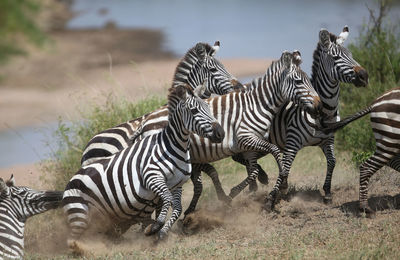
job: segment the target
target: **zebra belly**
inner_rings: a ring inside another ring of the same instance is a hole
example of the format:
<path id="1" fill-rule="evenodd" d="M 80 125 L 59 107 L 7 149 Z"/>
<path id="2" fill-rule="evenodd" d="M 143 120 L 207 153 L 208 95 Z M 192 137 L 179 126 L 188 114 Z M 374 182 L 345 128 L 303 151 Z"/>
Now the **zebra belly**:
<path id="1" fill-rule="evenodd" d="M 235 137 L 231 135 L 225 137 L 222 143 L 213 143 L 209 141 L 209 139 L 202 138 L 197 135 L 192 135 L 191 138 L 191 147 L 190 145 L 191 161 L 193 163 L 207 163 L 212 162 L 226 158 L 231 156 L 240 151 L 236 148 L 235 143 L 236 145 Z"/>

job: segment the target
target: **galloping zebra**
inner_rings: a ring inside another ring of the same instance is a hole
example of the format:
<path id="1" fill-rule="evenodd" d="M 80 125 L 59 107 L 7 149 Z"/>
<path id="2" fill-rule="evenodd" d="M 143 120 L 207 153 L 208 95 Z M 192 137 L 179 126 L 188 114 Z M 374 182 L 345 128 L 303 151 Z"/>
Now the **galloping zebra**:
<path id="1" fill-rule="evenodd" d="M 331 125 L 327 128 L 328 132 L 332 131 L 336 131 L 357 119 L 369 113 L 370 113 L 370 120 L 376 143 L 376 148 L 375 153 L 364 162 L 360 167 L 360 187 L 359 194 L 360 206 L 360 211 L 365 212 L 368 218 L 374 214 L 374 212 L 368 205 L 367 196 L 368 198 L 368 184 L 371 177 L 374 173 L 384 166 L 387 165 L 400 172 L 400 87 L 387 92 L 375 100 L 370 106 L 347 118 Z"/>
<path id="2" fill-rule="evenodd" d="M 320 131 L 320 123 L 325 124 L 340 121 L 339 108 L 339 95 L 340 91 L 339 82 L 353 83 L 357 87 L 365 87 L 368 83 L 368 76 L 367 71 L 363 68 L 353 59 L 350 51 L 342 45 L 348 36 L 349 31 L 346 25 L 339 36 L 329 33 L 326 29 L 322 29 L 319 34 L 319 41 L 313 55 L 312 75 L 311 79 L 313 86 L 320 96 L 322 103 L 322 118 L 315 120 L 312 115 L 300 107 L 290 104 L 280 111 L 274 121 L 270 137 L 270 140 L 283 150 L 283 159 L 284 172 L 279 176 L 268 201 L 273 208 L 279 189 L 287 190 L 287 180 L 292 163 L 298 151 L 305 146 L 320 146 L 327 159 L 327 170 L 325 182 L 323 186 L 325 194 L 324 198 L 326 202 L 331 202 L 332 198 L 331 191 L 331 182 L 333 170 L 335 166 L 336 160 L 334 156 L 334 134 L 327 135 Z"/>
<path id="3" fill-rule="evenodd" d="M 15 181 L 12 174 L 11 178 L 6 182 L 0 177 L 0 259 L 20 259 L 23 257 L 24 243 L 24 229 L 27 218 L 57 207 L 62 199 L 62 192 L 52 191 L 38 191 L 25 187 L 15 186 Z"/>
<path id="4" fill-rule="evenodd" d="M 113 232 L 115 227 L 120 228 L 120 232 L 124 232 L 133 224 L 150 218 L 160 200 L 161 206 L 156 222 L 146 229 L 148 235 L 158 232 L 159 239 L 165 237 L 170 228 L 181 213 L 181 200 L 182 186 L 190 177 L 191 168 L 189 148 L 189 136 L 192 131 L 208 139 L 212 142 L 221 142 L 225 135 L 223 129 L 213 117 L 207 104 L 195 94 L 188 85 L 179 85 L 169 88 L 168 105 L 168 123 L 165 129 L 156 134 L 150 135 L 108 158 L 100 160 L 83 167 L 75 174 L 66 187 L 62 202 L 71 231 L 71 237 L 76 240 L 88 226 L 90 221 L 90 216 L 97 210 L 96 220 L 104 219 L 103 227 L 109 232 Z M 171 205 L 173 210 L 171 217 L 166 221 L 168 211 Z M 69 241 L 71 247 L 75 241 Z"/>
<path id="5" fill-rule="evenodd" d="M 201 98 L 209 98 L 211 93 L 221 95 L 237 90 L 243 89 L 243 87 L 225 68 L 214 56 L 219 49 L 220 44 L 217 40 L 213 46 L 203 43 L 198 43 L 186 53 L 176 68 L 173 80 L 173 85 L 187 84 L 193 89 L 200 85 L 206 85 L 206 90 L 201 94 Z M 148 116 L 155 115 L 157 111 L 143 116 L 141 120 L 136 119 L 124 123 L 96 134 L 88 143 L 83 153 L 80 165 L 85 166 L 95 161 L 112 155 L 123 149 L 132 143 L 131 141 L 140 121 L 145 119 Z"/>
<path id="6" fill-rule="evenodd" d="M 200 171 L 210 166 L 208 163 L 222 159 L 243 152 L 264 152 L 272 153 L 281 171 L 280 150 L 274 145 L 267 142 L 268 134 L 272 119 L 284 102 L 291 101 L 299 105 L 311 113 L 315 113 L 319 109 L 320 101 L 318 95 L 313 88 L 308 77 L 299 67 L 300 59 L 299 53 L 284 52 L 278 61 L 274 61 L 263 76 L 253 80 L 251 90 L 244 92 L 235 92 L 205 100 L 210 106 L 211 111 L 223 127 L 227 136 L 221 144 L 213 144 L 205 139 L 195 135 L 190 136 L 190 146 L 193 169 L 191 178 L 194 183 L 194 196 L 189 208 L 185 211 L 185 215 L 193 211 L 201 192 L 201 186 Z M 162 129 L 167 123 L 165 111 L 159 113 L 155 119 L 151 118 L 143 122 L 139 131 L 143 137 L 152 132 L 156 129 Z M 251 153 L 245 154 L 251 170 L 249 177 L 231 190 L 230 198 L 235 197 L 246 185 L 257 177 L 257 171 L 254 167 L 256 162 Z"/>

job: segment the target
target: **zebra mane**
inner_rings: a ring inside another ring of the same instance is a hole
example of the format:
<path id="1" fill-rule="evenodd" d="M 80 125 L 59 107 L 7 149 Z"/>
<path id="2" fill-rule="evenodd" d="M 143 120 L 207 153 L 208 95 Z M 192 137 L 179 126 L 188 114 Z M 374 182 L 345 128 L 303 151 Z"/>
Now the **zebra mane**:
<path id="1" fill-rule="evenodd" d="M 265 73 L 268 77 L 269 76 L 276 72 L 276 70 L 280 69 L 283 64 L 282 63 L 280 59 L 272 61 L 271 65 L 268 67 Z"/>
<path id="2" fill-rule="evenodd" d="M 313 53 L 313 59 L 311 77 L 311 82 L 315 88 L 316 76 L 317 77 L 318 75 L 318 70 L 320 66 L 321 62 L 320 61 L 320 54 L 322 51 L 322 45 L 319 41 L 317 45 L 317 46 Z"/>
<path id="3" fill-rule="evenodd" d="M 183 85 L 184 84 L 181 84 L 177 85 L 173 85 L 170 89 L 169 87 L 168 102 L 168 111 L 170 116 L 175 110 L 177 105 L 181 100 L 185 99 L 187 93 L 191 94 L 189 95 L 194 95 L 194 93 L 192 89 L 187 84 Z"/>
<path id="4" fill-rule="evenodd" d="M 193 68 L 196 64 L 200 63 L 204 62 L 200 59 L 198 52 L 198 47 L 203 47 L 205 51 L 204 55 L 212 55 L 212 54 L 215 50 L 209 44 L 205 43 L 198 43 L 193 47 L 187 51 L 187 52 L 177 65 L 174 75 L 173 82 L 174 85 L 181 83 L 188 83 L 188 76 Z"/>

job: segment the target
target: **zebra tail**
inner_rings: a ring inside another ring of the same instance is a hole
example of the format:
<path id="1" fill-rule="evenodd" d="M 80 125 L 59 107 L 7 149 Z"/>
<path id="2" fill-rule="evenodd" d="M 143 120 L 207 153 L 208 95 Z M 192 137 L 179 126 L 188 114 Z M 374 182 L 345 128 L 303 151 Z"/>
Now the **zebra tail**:
<path id="1" fill-rule="evenodd" d="M 326 127 L 320 130 L 325 134 L 329 134 L 337 131 L 344 127 L 348 124 L 358 119 L 371 112 L 372 108 L 372 106 L 370 106 L 366 108 L 336 123 L 330 124 Z"/>

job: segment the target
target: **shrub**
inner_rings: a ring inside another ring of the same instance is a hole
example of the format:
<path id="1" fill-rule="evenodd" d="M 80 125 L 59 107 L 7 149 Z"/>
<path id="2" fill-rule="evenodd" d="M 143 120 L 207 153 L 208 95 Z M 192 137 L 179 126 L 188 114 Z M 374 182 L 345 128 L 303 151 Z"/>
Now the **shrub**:
<path id="1" fill-rule="evenodd" d="M 1 0 L 0 3 L 0 64 L 5 62 L 10 56 L 14 55 L 25 54 L 24 47 L 26 46 L 21 46 L 21 40 L 26 40 L 37 45 L 41 45 L 45 42 L 46 38 L 45 34 L 40 30 L 34 19 L 35 15 L 37 15 L 40 9 L 40 2 L 33 0 Z"/>
<path id="2" fill-rule="evenodd" d="M 356 90 L 353 86 L 343 86 L 341 89 L 341 99 L 340 110 L 342 117 L 350 115 L 366 107 L 379 96 L 385 92 L 397 86 L 400 81 L 400 40 L 398 23 L 391 24 L 387 15 L 389 8 L 387 1 L 380 1 L 380 7 L 377 15 L 369 8 L 370 15 L 368 24 L 364 25 L 356 42 L 348 46 L 354 57 L 368 72 L 369 76 L 369 87 Z M 371 155 L 375 150 L 375 142 L 369 120 L 369 115 L 354 122 L 337 133 L 336 138 L 339 149 L 346 150 L 350 150 L 353 154 L 353 161 L 359 164 Z"/>
<path id="3" fill-rule="evenodd" d="M 56 189 L 63 190 L 66 184 L 72 176 L 80 167 L 80 163 L 83 150 L 89 141 L 96 133 L 143 115 L 167 103 L 165 98 L 151 97 L 147 98 L 136 103 L 132 103 L 125 100 L 116 100 L 110 97 L 104 106 L 96 105 L 93 109 L 86 113 L 82 112 L 82 119 L 78 121 L 66 122 L 60 119 L 58 123 L 58 127 L 54 135 L 57 145 L 55 150 L 51 155 L 52 160 L 42 163 L 42 168 L 45 174 L 43 177 L 47 182 L 51 182 Z"/>

